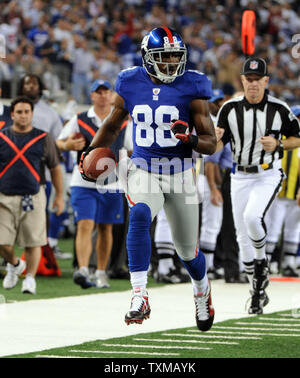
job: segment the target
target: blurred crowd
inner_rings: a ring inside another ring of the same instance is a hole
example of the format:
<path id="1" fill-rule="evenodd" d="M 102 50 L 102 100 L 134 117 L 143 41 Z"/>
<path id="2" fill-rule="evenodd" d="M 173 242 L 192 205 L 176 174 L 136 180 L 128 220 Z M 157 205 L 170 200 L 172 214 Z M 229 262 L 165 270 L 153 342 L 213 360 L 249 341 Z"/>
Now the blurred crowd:
<path id="1" fill-rule="evenodd" d="M 17 82 L 26 73 L 34 73 L 40 76 L 45 84 L 49 96 L 56 100 L 62 95 L 62 102 L 72 97 L 79 104 L 90 104 L 89 89 L 90 83 L 99 77 L 109 81 L 113 84 L 119 71 L 134 65 L 141 65 L 140 43 L 144 35 L 154 27 L 167 25 L 177 30 L 183 37 L 188 49 L 188 68 L 202 71 L 210 77 L 214 88 L 223 88 L 224 92 L 229 95 L 241 89 L 239 76 L 243 57 L 240 38 L 242 11 L 246 9 L 252 9 L 256 12 L 257 22 L 256 54 L 266 60 L 269 66 L 270 76 L 270 92 L 292 105 L 300 102 L 300 50 L 294 37 L 300 31 L 300 10 L 297 0 L 252 1 L 242 0 L 121 0 L 117 2 L 109 0 L 19 0 L 7 1 L 0 1 L 0 40 L 3 59 L 0 59 L 0 82 L 2 82 L 2 97 L 13 98 L 17 92 Z"/>

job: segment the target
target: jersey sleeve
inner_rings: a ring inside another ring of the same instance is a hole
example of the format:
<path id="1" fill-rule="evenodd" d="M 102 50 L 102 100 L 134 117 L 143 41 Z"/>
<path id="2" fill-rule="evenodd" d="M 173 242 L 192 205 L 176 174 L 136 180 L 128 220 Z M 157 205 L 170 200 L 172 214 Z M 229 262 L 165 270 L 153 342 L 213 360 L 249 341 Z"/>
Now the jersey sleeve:
<path id="1" fill-rule="evenodd" d="M 222 139 L 221 139 L 224 145 L 225 146 L 230 140 L 230 129 L 228 121 L 228 115 L 230 108 L 226 103 L 224 104 L 223 104 L 218 113 L 216 123 L 217 127 L 223 128 L 225 130 L 223 135 Z"/>
<path id="2" fill-rule="evenodd" d="M 137 67 L 132 67 L 121 71 L 118 75 L 115 84 L 115 90 L 117 94 L 123 98 L 124 102 L 124 106 L 127 111 L 128 109 L 128 100 L 130 99 L 132 88 L 132 82 L 134 81 L 134 77 Z"/>
<path id="3" fill-rule="evenodd" d="M 188 70 L 188 75 L 190 86 L 192 87 L 195 94 L 195 98 L 207 100 L 211 98 L 213 94 L 212 91 L 212 84 L 210 79 L 203 73 L 199 71 L 193 70 Z"/>
<path id="4" fill-rule="evenodd" d="M 47 134 L 45 138 L 44 151 L 44 157 L 46 165 L 49 169 L 55 168 L 59 163 L 60 165 L 60 154 L 57 146 L 56 145 L 54 140 L 50 134 Z"/>
<path id="5" fill-rule="evenodd" d="M 292 136 L 296 137 L 300 137 L 300 125 L 299 121 L 288 106 L 283 106 L 280 111 L 280 113 L 282 121 L 282 128 L 281 130 L 282 134 L 288 137 Z"/>
<path id="6" fill-rule="evenodd" d="M 70 134 L 81 131 L 79 129 L 79 128 L 77 120 L 77 115 L 74 115 L 63 127 L 57 139 L 59 140 L 68 138 Z"/>

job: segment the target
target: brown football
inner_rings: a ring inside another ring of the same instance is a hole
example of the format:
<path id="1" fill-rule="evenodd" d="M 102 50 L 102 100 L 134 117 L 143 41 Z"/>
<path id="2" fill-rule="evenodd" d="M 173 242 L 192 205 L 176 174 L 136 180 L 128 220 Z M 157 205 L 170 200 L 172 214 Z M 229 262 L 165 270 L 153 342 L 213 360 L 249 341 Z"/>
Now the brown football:
<path id="1" fill-rule="evenodd" d="M 83 162 L 83 168 L 84 174 L 88 177 L 92 179 L 97 179 L 101 174 L 101 178 L 106 178 L 114 169 L 116 165 L 116 158 L 113 152 L 110 148 L 104 147 L 94 148 L 84 159 Z"/>

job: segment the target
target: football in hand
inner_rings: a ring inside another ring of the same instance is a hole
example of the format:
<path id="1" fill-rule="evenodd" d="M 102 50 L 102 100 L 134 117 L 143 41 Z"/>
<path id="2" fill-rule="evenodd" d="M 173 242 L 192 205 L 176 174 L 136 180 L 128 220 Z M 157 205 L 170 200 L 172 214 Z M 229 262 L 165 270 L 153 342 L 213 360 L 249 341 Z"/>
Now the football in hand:
<path id="1" fill-rule="evenodd" d="M 91 179 L 97 179 L 101 174 L 101 178 L 104 179 L 115 169 L 116 163 L 116 158 L 113 152 L 110 148 L 104 147 L 94 148 L 84 159 L 83 162 L 83 171 L 86 176 Z"/>

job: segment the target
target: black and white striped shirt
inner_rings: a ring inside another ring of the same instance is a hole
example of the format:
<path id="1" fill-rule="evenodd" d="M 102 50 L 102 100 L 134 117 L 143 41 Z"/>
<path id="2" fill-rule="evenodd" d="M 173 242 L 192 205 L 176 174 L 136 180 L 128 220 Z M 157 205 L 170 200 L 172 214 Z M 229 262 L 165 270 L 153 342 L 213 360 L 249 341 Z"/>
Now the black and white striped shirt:
<path id="1" fill-rule="evenodd" d="M 281 139 L 282 135 L 287 137 L 291 136 L 300 137 L 300 125 L 298 120 L 285 102 L 278 99 L 265 93 L 263 100 L 258 104 L 253 105 L 248 102 L 244 96 L 238 97 L 225 102 L 219 111 L 217 119 L 217 126 L 226 129 L 222 138 L 224 145 L 230 141 L 234 161 L 239 165 L 247 166 L 258 165 L 265 163 L 270 163 L 280 158 L 278 152 L 268 152 L 263 150 L 262 145 L 259 141 L 260 137 L 270 135 L 277 139 Z"/>

